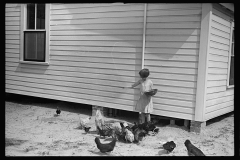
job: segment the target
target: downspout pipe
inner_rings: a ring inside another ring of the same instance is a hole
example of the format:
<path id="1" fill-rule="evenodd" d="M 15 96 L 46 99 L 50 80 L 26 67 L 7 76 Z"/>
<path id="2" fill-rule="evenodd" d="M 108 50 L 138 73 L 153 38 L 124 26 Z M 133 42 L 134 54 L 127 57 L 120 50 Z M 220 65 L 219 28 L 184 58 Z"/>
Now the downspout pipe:
<path id="1" fill-rule="evenodd" d="M 142 70 L 144 67 L 144 61 L 145 47 L 145 41 L 146 27 L 146 20 L 147 8 L 147 4 L 145 4 L 144 13 L 144 20 L 143 35 L 143 40 L 142 55 Z"/>

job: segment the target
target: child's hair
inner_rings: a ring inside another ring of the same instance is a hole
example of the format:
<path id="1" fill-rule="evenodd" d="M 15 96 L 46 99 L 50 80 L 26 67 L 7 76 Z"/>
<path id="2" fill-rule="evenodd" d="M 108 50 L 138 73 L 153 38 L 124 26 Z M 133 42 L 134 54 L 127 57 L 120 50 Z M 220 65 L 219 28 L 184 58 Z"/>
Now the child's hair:
<path id="1" fill-rule="evenodd" d="M 143 78 L 147 78 L 149 75 L 150 74 L 149 69 L 143 68 L 145 69 L 140 70 L 139 73 L 140 77 Z"/>

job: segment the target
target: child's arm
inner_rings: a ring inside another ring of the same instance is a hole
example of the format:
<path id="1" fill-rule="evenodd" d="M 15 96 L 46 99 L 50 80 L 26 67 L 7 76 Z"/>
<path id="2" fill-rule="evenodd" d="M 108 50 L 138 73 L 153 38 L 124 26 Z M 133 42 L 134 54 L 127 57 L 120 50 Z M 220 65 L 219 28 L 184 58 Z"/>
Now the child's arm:
<path id="1" fill-rule="evenodd" d="M 130 87 L 123 87 L 123 89 L 126 88 L 133 88 L 137 86 L 141 83 L 141 79 L 136 82 Z"/>

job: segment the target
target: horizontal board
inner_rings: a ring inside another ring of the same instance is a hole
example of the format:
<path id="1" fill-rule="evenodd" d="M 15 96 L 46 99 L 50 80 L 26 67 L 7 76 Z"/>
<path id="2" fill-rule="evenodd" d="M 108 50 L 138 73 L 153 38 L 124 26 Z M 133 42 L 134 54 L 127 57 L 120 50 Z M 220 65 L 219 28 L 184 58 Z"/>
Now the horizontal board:
<path id="1" fill-rule="evenodd" d="M 223 31 L 217 29 L 213 27 L 211 27 L 211 34 L 217 35 L 224 38 L 229 39 L 230 39 L 230 34 L 225 32 L 221 32 Z"/>
<path id="2" fill-rule="evenodd" d="M 10 12 L 20 12 L 21 10 L 21 6 L 19 5 L 21 4 L 17 5 L 14 7 L 5 7 L 5 13 Z"/>
<path id="3" fill-rule="evenodd" d="M 5 17 L 13 17 L 20 16 L 20 13 L 22 12 L 17 11 L 15 12 L 5 12 Z"/>
<path id="4" fill-rule="evenodd" d="M 208 68 L 208 73 L 211 74 L 227 74 L 228 69 L 216 68 Z"/>
<path id="5" fill-rule="evenodd" d="M 20 21 L 5 21 L 5 25 L 12 26 L 20 26 Z"/>
<path id="6" fill-rule="evenodd" d="M 197 49 L 178 49 L 162 48 L 146 48 L 145 50 L 145 54 L 154 53 L 159 54 L 163 53 L 164 54 L 175 54 L 190 55 L 197 55 L 199 54 L 199 50 Z"/>
<path id="7" fill-rule="evenodd" d="M 234 95 L 234 89 L 227 89 L 226 91 L 215 93 L 211 93 L 206 95 L 206 99 L 207 101 L 210 100 L 217 98 L 223 97 L 227 96 Z"/>
<path id="8" fill-rule="evenodd" d="M 20 57 L 20 54 L 16 54 L 8 52 L 5 52 L 5 57 L 9 58 L 13 57 L 18 58 Z M 5 65 L 6 67 L 6 64 Z"/>
<path id="9" fill-rule="evenodd" d="M 190 16 L 165 16 L 151 17 L 147 16 L 146 22 L 148 23 L 153 22 L 188 22 L 190 21 L 199 22 L 201 21 L 201 17 L 197 15 L 192 15 Z"/>
<path id="10" fill-rule="evenodd" d="M 117 6 L 128 5 L 130 4 L 116 3 L 69 3 L 71 4 L 65 3 L 63 4 L 59 3 L 61 4 L 54 3 L 53 5 L 52 3 L 51 9 L 55 9 L 53 10 L 60 9 L 64 9 L 79 8 L 88 8 L 103 7 L 110 7 Z"/>
<path id="11" fill-rule="evenodd" d="M 204 117 L 205 121 L 219 116 L 230 112 L 234 111 L 234 105 L 232 105 L 228 106 L 228 107 L 213 111 L 214 112 L 210 112 L 206 114 L 205 115 Z"/>
<path id="12" fill-rule="evenodd" d="M 18 44 L 9 44 L 5 43 L 5 47 L 8 48 L 12 48 L 19 49 L 20 47 L 20 45 Z"/>
<path id="13" fill-rule="evenodd" d="M 50 56 L 51 60 L 60 60 L 64 62 L 68 62 L 69 61 L 74 62 L 72 61 L 81 62 L 95 62 L 99 64 L 100 65 L 102 64 L 100 63 L 105 63 L 105 64 L 109 63 L 118 64 L 122 64 L 137 65 L 141 65 L 141 60 L 131 59 L 125 59 L 121 58 L 111 57 L 111 53 L 108 58 L 104 57 L 105 58 L 97 58 L 89 57 L 91 58 L 86 57 L 72 56 Z"/>
<path id="14" fill-rule="evenodd" d="M 197 68 L 198 64 L 197 62 L 190 62 L 178 61 L 174 61 L 176 62 L 169 60 L 147 60 L 146 62 L 145 60 L 145 65 L 148 66 L 156 66 L 160 67 L 162 66 L 166 67 L 164 66 L 177 67 L 192 68 Z"/>
<path id="15" fill-rule="evenodd" d="M 212 27 L 217 29 L 223 32 L 230 34 L 231 30 L 231 28 L 229 27 L 227 27 L 213 20 L 212 19 L 211 25 Z"/>
<path id="16" fill-rule="evenodd" d="M 137 100 L 138 98 L 138 96 L 134 96 L 134 94 L 126 94 L 123 89 L 118 88 L 110 86 L 104 85 L 96 85 L 84 83 L 76 82 L 71 82 L 59 80 L 52 81 L 54 80 L 43 79 L 29 78 L 25 77 L 9 76 L 7 74 L 6 78 L 6 82 L 11 84 L 18 80 L 19 84 L 22 84 L 20 83 L 27 84 L 25 83 L 40 85 L 51 85 L 57 88 L 60 87 L 67 87 L 73 91 L 73 89 L 75 90 L 79 89 L 79 93 L 84 93 L 92 95 L 103 96 L 104 96 L 115 98 L 133 100 Z"/>
<path id="17" fill-rule="evenodd" d="M 201 14 L 201 10 L 200 9 L 184 10 L 163 10 L 157 9 L 159 10 L 149 10 L 148 9 L 147 16 L 151 17 L 149 16 L 153 17 L 151 16 L 159 16 L 157 17 L 161 16 L 176 15 L 197 15 Z"/>
<path id="18" fill-rule="evenodd" d="M 85 73 L 74 72 L 66 71 L 48 70 L 44 69 L 30 68 L 32 69 L 21 67 L 6 67 L 6 70 L 10 71 L 23 72 L 34 74 L 41 74 L 56 75 L 62 76 L 77 77 L 86 78 L 97 79 L 108 80 L 122 82 L 135 82 L 137 77 L 126 77 L 119 75 L 116 73 L 111 75 L 107 75 L 94 73 L 90 73 L 84 72 Z"/>
<path id="19" fill-rule="evenodd" d="M 190 114 L 194 115 L 194 108 L 188 108 L 177 106 L 167 105 L 159 104 L 155 103 L 155 100 L 154 103 L 154 110 L 160 110 L 164 111 L 177 112 L 186 114 Z"/>
<path id="20" fill-rule="evenodd" d="M 235 18 L 234 17 L 233 13 L 231 13 L 228 11 L 224 11 L 224 9 L 222 9 L 222 6 L 215 6 L 219 4 L 215 3 L 214 2 L 212 12 L 215 17 L 214 18 L 214 19 L 223 24 L 231 21 L 231 20 Z M 219 17 L 219 19 L 216 19 L 216 17 Z M 225 24 L 226 26 L 228 25 L 226 24 Z"/>
<path id="21" fill-rule="evenodd" d="M 229 51 L 226 51 L 214 48 L 210 47 L 209 48 L 209 53 L 217 55 L 219 55 L 223 56 L 228 57 L 229 53 Z"/>
<path id="22" fill-rule="evenodd" d="M 209 81 L 218 80 L 226 80 L 227 79 L 227 75 L 225 74 L 219 75 L 221 74 L 215 75 L 217 74 L 209 74 L 207 77 L 207 78 Z"/>
<path id="23" fill-rule="evenodd" d="M 151 22 L 147 23 L 146 26 L 147 29 L 154 28 L 164 29 L 165 27 L 165 29 L 172 28 L 190 28 L 188 29 L 193 28 L 200 28 L 201 24 L 200 26 L 200 22 L 194 22 L 196 21 L 191 22 L 191 21 L 189 22 L 181 22 L 169 23 L 165 23 Z"/>
<path id="24" fill-rule="evenodd" d="M 183 61 L 194 62 L 198 62 L 198 56 L 187 56 L 183 55 L 165 54 L 151 54 L 149 53 L 144 55 L 146 56 L 144 57 L 145 61 L 152 60 L 167 60 L 171 61 L 169 60 L 176 61 Z"/>
<path id="25" fill-rule="evenodd" d="M 141 22 L 138 22 L 134 23 L 121 23 L 123 24 L 106 23 L 100 24 L 102 23 L 96 24 L 87 24 L 89 23 L 83 24 L 70 24 L 58 25 L 50 26 L 50 30 L 52 31 L 61 30 L 92 30 L 96 29 L 99 30 L 106 29 L 104 30 L 115 29 L 142 29 L 143 27 L 143 23 Z"/>
<path id="26" fill-rule="evenodd" d="M 5 42 L 5 43 L 10 44 L 16 44 L 20 45 L 20 40 L 16 40 L 14 39 L 15 40 L 10 39 L 6 39 Z"/>
<path id="27" fill-rule="evenodd" d="M 226 45 L 229 45 L 230 44 L 230 40 L 222 37 L 220 37 L 216 35 L 211 34 L 210 39 L 211 41 L 219 43 Z"/>
<path id="28" fill-rule="evenodd" d="M 112 13 L 107 12 L 99 13 L 94 13 L 76 14 L 68 14 L 64 15 L 60 14 L 56 15 L 52 14 L 50 17 L 50 20 L 65 20 L 69 19 L 71 20 L 78 19 L 82 19 L 99 18 L 108 18 L 112 17 L 116 18 L 123 17 L 127 18 L 130 17 L 143 17 L 144 15 L 144 10 L 140 11 L 133 11 L 117 12 L 110 12 Z"/>
<path id="29" fill-rule="evenodd" d="M 201 4 L 199 3 L 174 3 L 176 4 L 172 3 L 174 4 L 164 3 L 166 4 L 160 3 L 155 3 L 153 4 L 148 4 L 147 9 L 150 10 L 154 10 L 154 9 L 158 10 L 162 10 L 167 9 L 165 10 L 172 9 L 185 9 L 183 10 L 187 9 L 196 8 L 201 8 Z"/>
<path id="30" fill-rule="evenodd" d="M 225 80 L 220 80 L 218 81 L 207 81 L 207 87 L 209 88 L 219 86 L 226 86 L 227 85 L 227 81 Z"/>
<path id="31" fill-rule="evenodd" d="M 32 93 L 45 94 L 55 98 L 55 96 L 60 96 L 62 99 L 59 100 L 73 100 L 69 98 L 75 98 L 79 99 L 80 104 L 81 102 L 87 104 L 96 105 L 100 106 L 98 105 L 102 104 L 102 106 L 110 107 L 108 106 L 110 105 L 106 106 L 106 104 L 113 104 L 111 108 L 114 106 L 118 106 L 118 107 L 125 106 L 125 108 L 124 110 L 131 109 L 134 105 L 135 102 L 129 102 L 129 104 L 127 105 L 120 104 L 115 102 L 114 100 L 110 102 L 106 101 L 107 100 L 103 98 L 105 97 L 91 96 L 87 96 L 84 94 L 79 94 L 70 92 L 62 91 L 57 91 L 46 88 L 44 89 L 36 88 L 32 88 L 24 86 L 18 86 L 14 85 L 6 84 L 6 88 L 12 90 L 16 90 L 28 92 Z M 121 109 L 120 107 L 119 109 Z M 80 97 L 82 98 L 79 98 Z M 87 101 L 89 102 L 86 102 Z M 96 103 L 97 102 L 99 103 Z"/>
<path id="32" fill-rule="evenodd" d="M 146 35 L 146 42 L 152 42 L 150 41 L 157 42 L 163 42 L 161 41 L 168 42 L 175 42 L 179 41 L 184 42 L 198 42 L 199 44 L 200 38 L 199 36 L 185 36 L 187 35 L 183 36 L 185 35 L 181 36 L 182 35 L 176 36 L 174 35 L 162 36 Z"/>
<path id="33" fill-rule="evenodd" d="M 141 61 L 141 53 L 137 53 L 125 52 L 127 53 L 121 52 L 115 52 L 115 50 L 112 51 L 114 52 L 108 52 L 86 51 L 58 51 L 53 50 L 51 53 L 50 57 L 53 56 L 72 56 L 87 57 L 96 58 L 101 57 L 105 57 L 109 59 L 110 58 L 125 58 L 138 60 L 139 58 Z"/>
<path id="34" fill-rule="evenodd" d="M 206 108 L 219 104 L 224 103 L 229 101 L 233 101 L 234 99 L 234 95 L 228 95 L 230 96 L 221 97 L 219 98 L 206 101 Z"/>
<path id="35" fill-rule="evenodd" d="M 20 50 L 15 48 L 5 48 L 5 52 L 12 53 L 20 53 Z"/>
<path id="36" fill-rule="evenodd" d="M 102 102 L 100 101 L 94 101 L 93 99 L 87 100 L 81 98 L 81 99 L 75 94 L 63 92 L 53 92 L 52 94 L 51 90 L 42 90 L 36 89 L 32 90 L 27 88 L 21 88 L 21 90 L 17 89 L 19 90 L 14 89 L 14 87 L 10 86 L 13 88 L 6 88 L 6 92 L 8 93 L 12 93 L 25 95 L 39 97 L 53 99 L 58 100 L 71 102 L 83 104 L 96 105 L 106 107 L 119 109 L 123 110 L 134 111 L 133 108 L 133 106 L 128 106 L 119 104 Z M 51 92 L 48 92 L 49 91 Z M 69 96 L 66 96 L 67 95 Z"/>
<path id="37" fill-rule="evenodd" d="M 230 101 L 229 101 L 222 103 L 209 107 L 207 107 L 205 111 L 207 113 L 205 114 L 212 112 L 222 109 L 228 107 L 233 106 L 234 102 L 232 100 Z"/>
<path id="38" fill-rule="evenodd" d="M 207 88 L 207 94 L 211 93 L 215 93 L 219 92 L 226 91 L 226 86 L 225 85 L 223 86 L 219 86 L 215 87 Z"/>
<path id="39" fill-rule="evenodd" d="M 152 66 L 148 66 L 148 68 L 151 72 L 155 72 L 160 74 L 163 73 L 172 73 L 183 74 L 196 75 L 198 72 L 196 67 L 196 69 L 194 68 L 187 68 L 171 67 L 166 67 L 160 66 L 162 67 Z"/>
<path id="40" fill-rule="evenodd" d="M 10 35 L 12 34 L 9 34 L 5 36 L 5 39 L 8 40 L 12 39 L 15 40 L 20 40 L 20 35 L 19 34 L 13 35 L 15 34 Z"/>
<path id="41" fill-rule="evenodd" d="M 179 48 L 186 49 L 190 48 L 191 49 L 197 49 L 199 48 L 199 44 L 198 43 L 194 43 L 178 42 L 148 42 L 147 40 L 146 44 L 146 48 L 162 48 L 160 47 L 167 48 Z"/>
<path id="42" fill-rule="evenodd" d="M 179 100 L 170 99 L 162 98 L 154 97 L 153 102 L 154 100 L 154 104 L 169 105 L 173 106 L 177 106 L 187 108 L 194 108 L 195 106 L 195 101 L 193 102 L 189 101 Z"/>
<path id="43" fill-rule="evenodd" d="M 96 101 L 100 101 L 109 103 L 114 102 L 114 103 L 128 105 L 133 106 L 135 103 L 135 101 L 131 100 L 120 99 L 117 97 L 114 98 L 110 97 L 105 96 L 107 95 L 101 94 L 99 92 L 99 95 L 94 95 L 82 92 L 78 92 L 82 90 L 81 89 L 68 87 L 56 86 L 43 84 L 24 82 L 16 81 L 12 81 L 8 80 L 6 84 L 6 87 L 10 85 L 15 86 L 17 86 L 13 89 L 22 88 L 27 88 L 31 89 L 38 88 L 44 90 L 46 89 L 56 91 L 54 92 L 59 92 L 64 91 L 69 93 L 70 92 L 76 94 L 76 93 L 83 99 L 92 99 Z M 95 93 L 98 93 L 98 92 L 95 91 Z M 90 91 L 91 90 L 87 91 L 90 92 Z"/>
<path id="44" fill-rule="evenodd" d="M 99 35 L 101 36 L 94 35 L 90 36 L 69 36 L 65 35 L 67 36 L 61 36 L 53 35 L 50 37 L 50 41 L 58 40 L 59 41 L 92 41 L 90 42 L 95 41 L 95 42 L 99 41 L 120 41 L 118 42 L 126 41 L 130 41 L 128 42 L 135 41 L 142 41 L 142 36 L 140 35 L 129 36 L 127 35 L 118 35 L 110 36 L 112 35 L 107 36 L 101 35 L 103 36 Z M 112 42 L 114 43 L 116 42 Z"/>
<path id="45" fill-rule="evenodd" d="M 50 41 L 50 45 L 60 45 L 79 46 L 79 45 L 86 46 L 98 46 L 105 47 L 103 46 L 113 47 L 113 50 L 115 46 L 124 47 L 142 47 L 142 41 L 127 41 L 129 40 L 121 41 L 116 41 L 118 42 L 110 41 L 61 41 L 53 40 L 55 41 Z"/>
<path id="46" fill-rule="evenodd" d="M 143 48 L 137 47 L 134 48 L 130 47 L 114 47 L 114 49 L 113 51 L 113 47 L 97 47 L 93 46 L 89 47 L 83 46 L 65 46 L 61 45 L 63 46 L 50 46 L 50 50 L 61 51 L 82 51 L 89 52 L 93 51 L 106 52 L 119 52 L 136 53 L 140 53 L 141 55 L 142 49 Z"/>
<path id="47" fill-rule="evenodd" d="M 192 88 L 196 88 L 196 82 L 188 82 L 184 81 L 170 80 L 158 79 L 152 78 L 152 76 L 150 77 L 154 83 L 154 85 L 163 85 L 172 86 L 181 87 Z M 153 73 L 152 70 L 151 73 Z"/>
<path id="48" fill-rule="evenodd" d="M 142 35 L 142 29 L 123 29 L 119 30 L 93 30 L 95 31 L 87 30 L 80 30 L 64 31 L 65 32 L 59 31 L 52 31 L 50 32 L 50 36 L 59 35 L 57 36 L 66 35 L 76 35 L 74 36 L 79 35 L 97 35 L 95 36 L 102 35 L 104 36 L 109 35 Z"/>
<path id="49" fill-rule="evenodd" d="M 5 17 L 5 22 L 10 21 L 20 21 L 20 16 L 15 16 L 17 17 L 13 16 L 15 17 Z"/>
<path id="50" fill-rule="evenodd" d="M 52 15 L 59 14 L 68 14 L 85 13 L 93 13 L 98 12 L 96 13 L 108 12 L 108 13 L 120 11 L 124 12 L 127 11 L 143 11 L 144 9 L 144 5 L 142 4 L 137 4 L 135 5 L 131 5 L 115 6 L 110 6 L 112 7 L 106 6 L 99 6 L 88 8 L 83 8 L 79 9 L 79 8 L 58 9 L 56 10 L 51 8 L 51 13 Z"/>
<path id="51" fill-rule="evenodd" d="M 5 31 L 20 31 L 20 26 L 5 26 Z"/>
<path id="52" fill-rule="evenodd" d="M 217 10 L 214 8 L 213 9 L 212 20 L 218 22 L 218 23 L 230 28 L 231 26 L 230 22 L 222 18 L 215 14 L 218 14 L 214 12 Z M 229 17 L 227 15 L 224 16 Z"/>
<path id="53" fill-rule="evenodd" d="M 97 19 L 99 18 L 93 19 L 82 19 L 84 20 L 80 19 L 79 21 L 79 19 L 75 20 L 76 19 L 70 20 L 60 20 L 50 21 L 50 25 L 54 25 L 67 24 L 91 24 L 108 23 L 108 24 L 115 23 L 130 23 L 143 22 L 143 17 L 128 17 L 126 18 L 101 18 Z"/>
<path id="54" fill-rule="evenodd" d="M 18 3 L 6 3 L 5 8 L 9 8 L 20 7 L 20 4 Z"/>
<path id="55" fill-rule="evenodd" d="M 20 31 L 6 31 L 5 29 L 5 32 L 6 36 L 11 35 L 20 35 Z"/>
<path id="56" fill-rule="evenodd" d="M 196 81 L 196 77 L 197 79 L 196 75 L 185 75 L 181 74 L 167 73 L 163 73 L 161 74 L 154 72 L 152 74 L 151 72 L 151 77 L 154 78 L 163 79 L 167 79 L 171 80 L 169 79 L 176 80 L 184 80 L 192 82 L 190 81 Z"/>
<path id="57" fill-rule="evenodd" d="M 146 36 L 151 35 L 156 35 L 154 36 L 159 35 L 187 35 L 189 36 L 200 35 L 200 30 L 198 29 L 148 29 L 147 27 L 146 32 Z"/>
<path id="58" fill-rule="evenodd" d="M 228 57 L 223 56 L 219 55 L 211 54 L 209 53 L 208 59 L 211 61 L 218 62 L 224 62 L 228 63 Z"/>
<path id="59" fill-rule="evenodd" d="M 213 68 L 228 68 L 228 63 L 222 62 L 217 62 L 210 60 L 209 59 L 208 67 Z"/>
<path id="60" fill-rule="evenodd" d="M 167 111 L 159 109 L 154 109 L 154 111 L 150 114 L 154 114 L 162 116 L 177 118 L 181 119 L 194 120 L 194 115 L 190 114 L 183 113 L 170 111 Z"/>
<path id="61" fill-rule="evenodd" d="M 209 46 L 213 48 L 216 48 L 222 50 L 229 51 L 229 47 L 230 49 L 229 45 L 222 44 L 217 42 L 210 41 Z"/>

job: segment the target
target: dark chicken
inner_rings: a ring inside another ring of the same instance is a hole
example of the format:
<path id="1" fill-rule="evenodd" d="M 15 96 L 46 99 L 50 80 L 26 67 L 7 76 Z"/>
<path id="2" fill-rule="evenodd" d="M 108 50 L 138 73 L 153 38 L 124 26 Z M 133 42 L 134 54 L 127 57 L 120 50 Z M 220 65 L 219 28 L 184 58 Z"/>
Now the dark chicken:
<path id="1" fill-rule="evenodd" d="M 169 141 L 171 142 L 168 142 L 164 144 L 163 143 L 163 148 L 169 152 L 172 152 L 176 146 L 176 145 L 173 141 Z"/>
<path id="2" fill-rule="evenodd" d="M 91 127 L 84 127 L 85 132 L 88 133 Z"/>
<path id="3" fill-rule="evenodd" d="M 134 133 L 135 130 L 136 128 L 137 130 L 138 126 L 136 122 L 134 122 L 134 124 L 131 128 L 131 129 Z"/>
<path id="4" fill-rule="evenodd" d="M 113 133 L 111 129 L 103 130 L 101 130 L 97 125 L 97 128 L 101 137 L 102 135 L 105 139 L 105 135 L 106 136 L 110 137 L 112 134 Z"/>
<path id="5" fill-rule="evenodd" d="M 186 140 L 185 143 L 184 143 L 188 151 L 188 155 L 191 156 L 205 156 L 205 154 L 199 149 L 192 144 L 191 143 L 189 140 Z"/>
<path id="6" fill-rule="evenodd" d="M 138 143 L 140 141 L 142 141 L 143 137 L 147 136 L 146 135 L 146 131 L 142 129 L 137 128 L 136 130 L 135 128 L 134 135 L 134 140 Z"/>
<path id="7" fill-rule="evenodd" d="M 57 110 L 56 111 L 57 115 L 60 115 L 61 111 L 57 106 Z"/>
<path id="8" fill-rule="evenodd" d="M 113 151 L 114 148 L 116 143 L 116 137 L 114 137 L 112 142 L 105 144 L 103 144 L 101 143 L 99 138 L 97 137 L 95 138 L 95 142 L 97 146 L 97 148 L 101 151 L 99 152 L 106 153 L 104 152 L 109 152 Z"/>

